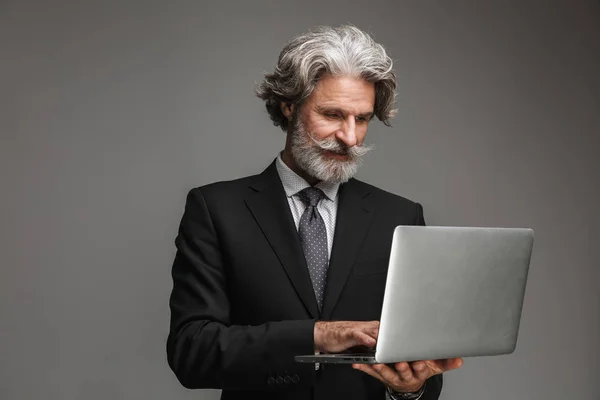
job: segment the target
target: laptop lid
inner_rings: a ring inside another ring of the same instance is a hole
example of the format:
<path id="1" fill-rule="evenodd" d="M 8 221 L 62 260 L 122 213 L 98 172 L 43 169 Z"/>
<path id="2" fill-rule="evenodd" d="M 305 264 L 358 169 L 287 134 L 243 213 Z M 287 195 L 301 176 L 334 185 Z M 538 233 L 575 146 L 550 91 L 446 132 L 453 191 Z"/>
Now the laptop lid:
<path id="1" fill-rule="evenodd" d="M 488 228 L 417 226 L 398 226 L 394 231 L 375 358 L 380 363 L 461 357 L 507 354 L 515 349 L 533 243 L 533 230 L 524 228 Z"/>

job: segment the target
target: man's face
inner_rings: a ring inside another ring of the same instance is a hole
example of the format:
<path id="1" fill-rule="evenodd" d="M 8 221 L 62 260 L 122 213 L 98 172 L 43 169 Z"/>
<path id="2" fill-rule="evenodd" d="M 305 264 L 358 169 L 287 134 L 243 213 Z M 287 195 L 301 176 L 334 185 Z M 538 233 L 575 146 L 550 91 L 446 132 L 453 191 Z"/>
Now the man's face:
<path id="1" fill-rule="evenodd" d="M 291 137 L 291 149 L 294 160 L 305 172 L 319 180 L 345 182 L 355 174 L 361 162 L 361 157 L 370 149 L 363 145 L 369 122 L 373 116 L 375 97 L 374 85 L 364 79 L 348 77 L 334 77 L 327 75 L 322 78 L 311 95 L 294 114 L 289 133 Z"/>

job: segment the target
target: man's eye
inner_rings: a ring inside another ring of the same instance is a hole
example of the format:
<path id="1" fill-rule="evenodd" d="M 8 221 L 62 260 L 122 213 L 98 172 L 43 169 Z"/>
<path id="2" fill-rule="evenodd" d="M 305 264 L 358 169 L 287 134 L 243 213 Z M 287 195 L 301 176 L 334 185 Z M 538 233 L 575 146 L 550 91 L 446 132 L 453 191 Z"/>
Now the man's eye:
<path id="1" fill-rule="evenodd" d="M 338 114 L 332 113 L 326 113 L 325 116 L 329 118 L 338 118 Z"/>

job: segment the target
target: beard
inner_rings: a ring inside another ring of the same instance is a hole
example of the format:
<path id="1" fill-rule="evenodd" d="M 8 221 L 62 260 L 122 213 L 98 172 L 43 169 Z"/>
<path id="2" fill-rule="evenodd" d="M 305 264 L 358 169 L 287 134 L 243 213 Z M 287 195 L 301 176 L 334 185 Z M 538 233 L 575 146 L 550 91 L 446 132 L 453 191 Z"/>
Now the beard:
<path id="1" fill-rule="evenodd" d="M 319 140 L 314 138 L 305 128 L 299 117 L 294 117 L 291 128 L 291 153 L 297 165 L 309 175 L 321 181 L 325 181 L 335 183 L 344 183 L 355 176 L 363 160 L 363 156 L 372 150 L 373 146 L 367 145 L 357 145 L 349 147 L 345 144 L 334 137 Z M 338 159 L 328 155 L 328 151 L 339 155 L 345 156 L 345 159 Z"/>

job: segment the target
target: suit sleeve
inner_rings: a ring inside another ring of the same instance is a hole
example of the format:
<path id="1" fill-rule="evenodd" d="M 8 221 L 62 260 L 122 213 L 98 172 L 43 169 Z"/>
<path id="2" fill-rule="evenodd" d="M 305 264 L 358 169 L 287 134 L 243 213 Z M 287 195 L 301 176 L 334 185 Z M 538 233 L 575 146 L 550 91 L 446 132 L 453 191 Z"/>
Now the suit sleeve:
<path id="1" fill-rule="evenodd" d="M 296 363 L 292 356 L 300 354 L 310 354 L 314 352 L 314 320 L 295 320 L 271 322 L 256 326 L 244 326 L 231 324 L 229 311 L 230 307 L 227 286 L 227 269 L 216 232 L 205 200 L 200 189 L 194 189 L 188 194 L 185 210 L 175 242 L 177 251 L 172 268 L 173 287 L 169 302 L 171 313 L 170 331 L 167 341 L 167 353 L 168 363 L 182 385 L 188 388 L 202 388 L 258 390 L 285 390 L 300 386 L 310 386 L 314 381 L 315 374 L 313 365 Z"/>
<path id="2" fill-rule="evenodd" d="M 442 374 L 439 374 L 427 379 L 424 393 L 419 400 L 437 400 L 440 396 L 443 384 L 443 378 Z M 416 221 L 415 225 L 426 226 L 422 204 L 416 203 Z"/>

